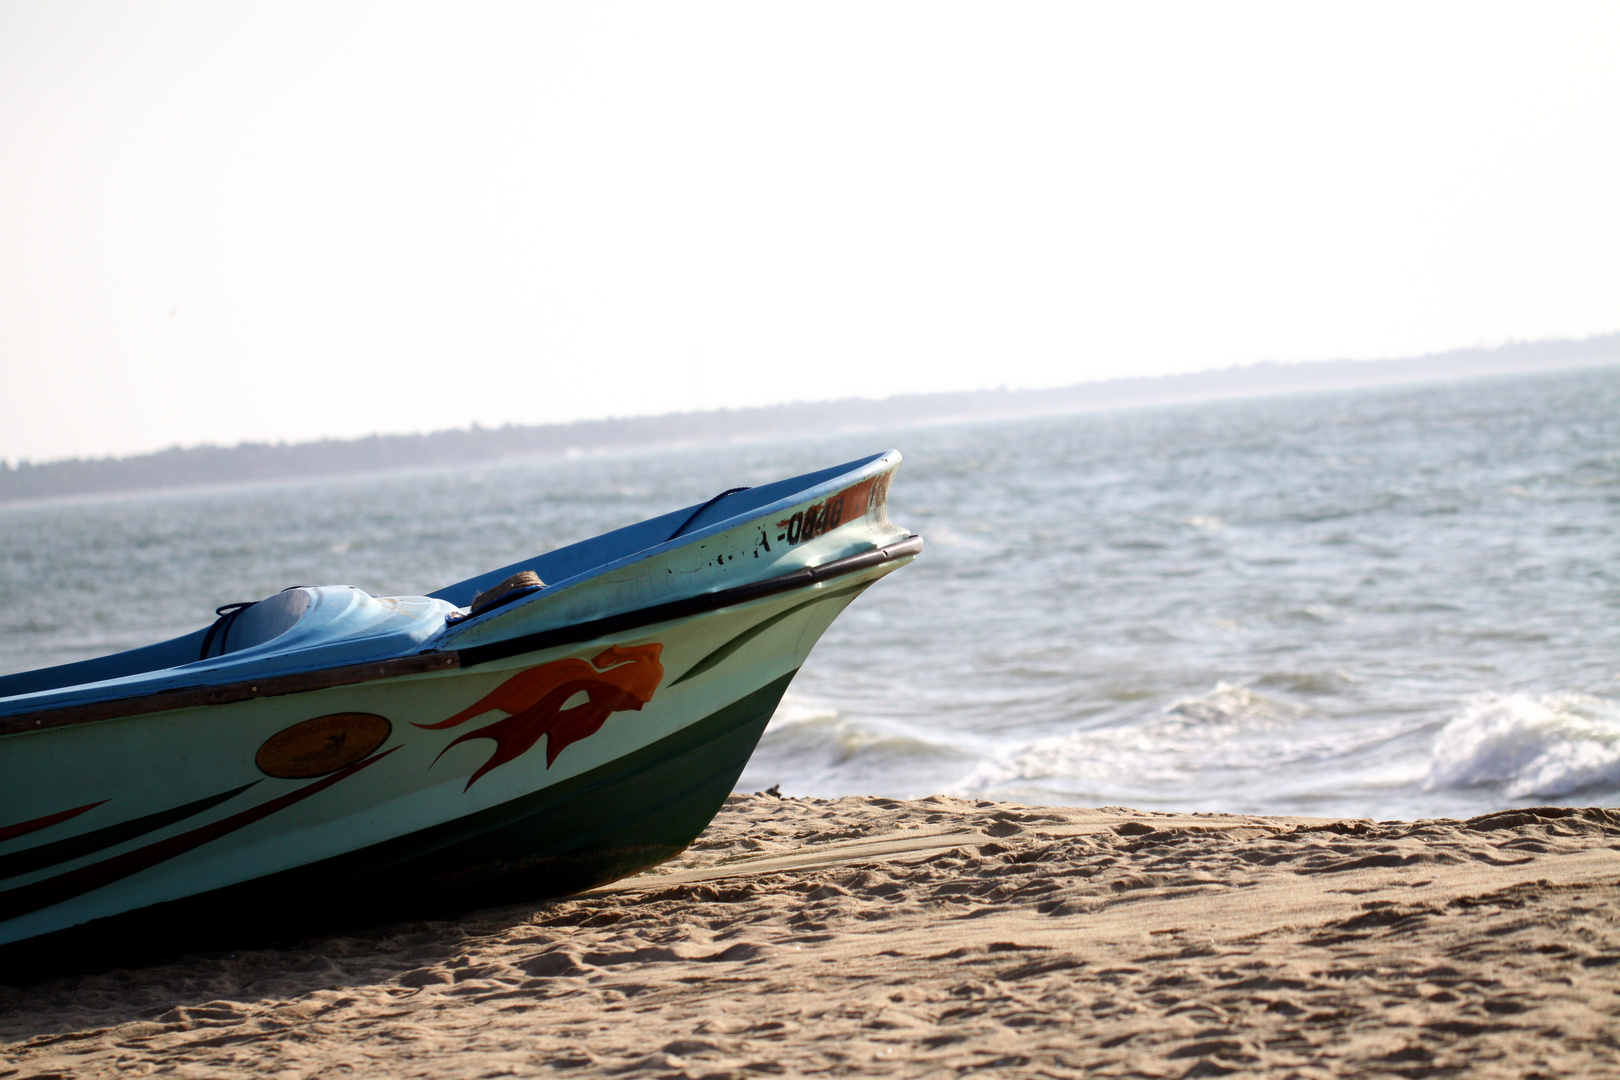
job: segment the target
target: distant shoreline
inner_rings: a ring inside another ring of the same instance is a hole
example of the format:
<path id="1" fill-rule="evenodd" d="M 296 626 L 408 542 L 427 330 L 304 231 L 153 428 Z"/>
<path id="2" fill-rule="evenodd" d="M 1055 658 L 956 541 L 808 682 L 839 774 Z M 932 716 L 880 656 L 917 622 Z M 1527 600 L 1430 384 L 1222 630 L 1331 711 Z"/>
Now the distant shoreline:
<path id="1" fill-rule="evenodd" d="M 1409 358 L 1370 361 L 1268 362 L 1182 374 L 1089 382 L 1053 389 L 972 391 L 899 395 L 883 399 L 848 399 L 552 424 L 456 429 L 424 434 L 380 435 L 289 444 L 246 443 L 225 448 L 209 445 L 128 456 L 0 465 L 0 502 L 170 489 L 208 485 L 281 480 L 682 444 L 712 443 L 804 429 L 829 434 L 953 421 L 1065 414 L 1163 404 L 1545 372 L 1620 364 L 1620 332 L 1584 338 L 1512 343 L 1494 348 L 1468 348 Z"/>

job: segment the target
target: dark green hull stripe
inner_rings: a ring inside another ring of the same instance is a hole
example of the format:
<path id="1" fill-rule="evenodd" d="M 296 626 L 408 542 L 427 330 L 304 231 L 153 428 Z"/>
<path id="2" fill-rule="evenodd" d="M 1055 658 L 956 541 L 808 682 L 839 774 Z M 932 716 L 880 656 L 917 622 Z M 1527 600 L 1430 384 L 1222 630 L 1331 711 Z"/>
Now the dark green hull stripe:
<path id="1" fill-rule="evenodd" d="M 81 857 L 127 841 L 185 819 L 226 801 L 258 783 L 253 781 L 246 785 L 183 805 L 0 857 L 0 880 L 24 874 Z"/>

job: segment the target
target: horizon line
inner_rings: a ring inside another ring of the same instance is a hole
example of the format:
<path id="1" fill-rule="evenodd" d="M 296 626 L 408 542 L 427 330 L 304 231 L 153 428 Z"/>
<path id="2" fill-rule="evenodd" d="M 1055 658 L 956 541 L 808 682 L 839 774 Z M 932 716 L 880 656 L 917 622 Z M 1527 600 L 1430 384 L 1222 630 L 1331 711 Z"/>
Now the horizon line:
<path id="1" fill-rule="evenodd" d="M 977 396 L 1062 393 L 1130 384 L 1152 384 L 1222 375 L 1238 375 L 1262 369 L 1366 368 L 1488 358 L 1494 355 L 1531 348 L 1612 344 L 1620 362 L 1620 332 L 1616 331 L 1576 338 L 1509 339 L 1497 345 L 1475 345 L 1401 357 L 1365 359 L 1285 360 L 1268 359 L 1152 375 L 1123 375 L 1043 386 L 987 386 L 958 390 L 921 390 L 871 397 L 856 394 L 833 398 L 801 398 L 760 404 L 581 417 L 571 420 L 485 426 L 476 420 L 465 426 L 407 431 L 375 431 L 354 435 L 330 435 L 301 440 L 177 443 L 155 449 L 93 456 L 78 455 L 36 461 L 26 457 L 0 458 L 0 473 L 78 465 L 103 465 L 127 463 L 168 455 L 201 452 L 230 452 L 249 448 L 284 449 L 354 444 L 383 439 L 427 439 L 464 434 L 579 428 L 591 425 L 744 414 L 766 410 L 827 405 L 839 402 L 898 403 L 922 399 L 968 398 Z M 1260 396 L 1280 391 L 1261 387 L 1252 387 L 1231 397 Z M 1124 401 L 1101 403 L 1101 407 L 1129 407 Z M 1085 411 L 1072 405 L 1055 411 Z M 1573 366 L 1595 366 L 1591 359 Z M 1531 369 L 1552 367 L 1533 364 Z M 1450 377 L 1468 377 L 1464 372 Z"/>

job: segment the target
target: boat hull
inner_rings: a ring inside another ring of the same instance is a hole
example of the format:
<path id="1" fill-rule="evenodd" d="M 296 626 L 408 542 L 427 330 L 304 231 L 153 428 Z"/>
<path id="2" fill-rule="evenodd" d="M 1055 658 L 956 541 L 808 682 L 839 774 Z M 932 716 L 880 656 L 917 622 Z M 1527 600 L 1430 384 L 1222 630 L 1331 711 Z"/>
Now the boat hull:
<path id="1" fill-rule="evenodd" d="M 635 872 L 677 854 L 703 829 L 729 793 L 791 678 L 829 624 L 867 585 L 910 559 L 907 553 L 754 600 L 480 664 L 266 698 L 48 729 L 6 740 L 15 821 L 40 824 L 27 845 L 0 844 L 0 945 L 119 915 L 212 896 L 209 902 L 185 905 L 190 928 L 269 909 L 316 921 L 375 917 L 436 906 L 562 895 Z M 341 735 L 354 761 L 320 756 Z"/>
<path id="2" fill-rule="evenodd" d="M 678 855 L 701 833 L 732 791 L 795 672 L 790 672 L 696 723 L 622 758 L 540 791 L 472 815 L 302 867 L 1 945 L 5 968 L 15 973 L 135 962 L 176 948 L 238 947 L 335 925 L 367 925 L 386 920 L 568 895 L 641 871 Z"/>
<path id="3" fill-rule="evenodd" d="M 434 903 L 446 898 L 486 903 L 500 897 L 545 898 L 579 892 L 646 869 L 679 854 L 701 833 L 732 791 L 795 672 L 790 672 L 697 722 L 617 760 L 503 805 L 286 874 L 279 883 L 302 895 L 325 893 L 365 905 L 385 896 Z"/>
<path id="4" fill-rule="evenodd" d="M 137 916 L 197 935 L 382 918 L 401 912 L 568 894 L 644 869 L 681 851 L 707 824 L 732 789 L 787 685 L 833 619 L 871 583 L 914 558 L 922 544 L 887 518 L 885 497 L 900 455 L 891 452 L 757 488 L 729 490 L 708 501 L 459 582 L 427 597 L 376 597 L 347 586 L 298 587 L 227 614 L 214 627 L 139 650 L 0 678 L 0 946 L 124 925 Z"/>

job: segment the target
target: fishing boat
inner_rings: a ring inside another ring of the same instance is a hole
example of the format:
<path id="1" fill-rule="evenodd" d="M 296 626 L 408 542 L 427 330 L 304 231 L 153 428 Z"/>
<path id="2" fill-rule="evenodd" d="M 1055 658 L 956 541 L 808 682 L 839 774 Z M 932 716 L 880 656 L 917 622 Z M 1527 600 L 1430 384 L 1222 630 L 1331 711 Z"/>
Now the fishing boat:
<path id="1" fill-rule="evenodd" d="M 540 898 L 574 893 L 644 869 L 680 853 L 706 826 L 733 788 L 794 674 L 831 621 L 870 584 L 915 557 L 923 542 L 888 520 L 885 497 L 901 455 L 893 451 L 765 486 L 724 491 L 710 500 L 470 578 L 426 596 L 375 596 L 349 586 L 293 587 L 258 602 L 222 606 L 212 624 L 170 641 L 92 660 L 0 677 L 0 944 L 22 942 L 143 912 L 184 912 L 186 920 L 239 918 L 246 911 L 377 913 L 434 902 L 471 904 L 490 896 Z"/>

